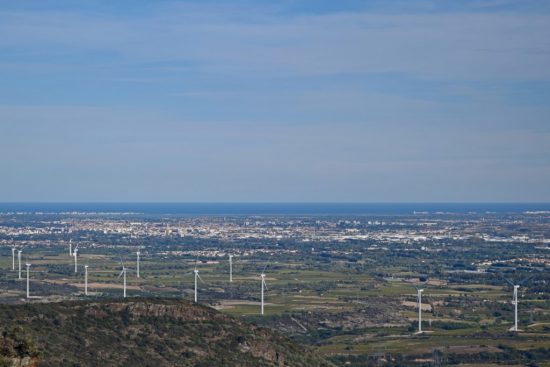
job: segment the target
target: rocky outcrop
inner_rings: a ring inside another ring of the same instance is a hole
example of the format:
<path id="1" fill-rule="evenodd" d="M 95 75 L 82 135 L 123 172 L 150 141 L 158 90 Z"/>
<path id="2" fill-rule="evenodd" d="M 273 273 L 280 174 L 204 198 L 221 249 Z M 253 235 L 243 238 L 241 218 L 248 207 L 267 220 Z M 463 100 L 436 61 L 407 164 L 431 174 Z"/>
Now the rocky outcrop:
<path id="1" fill-rule="evenodd" d="M 34 357 L 24 357 L 22 358 L 12 358 L 11 361 L 8 361 L 9 364 L 8 365 L 12 367 L 37 367 L 39 362 L 38 358 Z M 1 363 L 0 366 L 2 365 Z"/>
<path id="2" fill-rule="evenodd" d="M 33 367 L 38 365 L 38 352 L 32 339 L 28 333 L 22 327 L 15 327 L 11 326 L 1 331 L 0 338 L 0 366 L 21 367 Z"/>

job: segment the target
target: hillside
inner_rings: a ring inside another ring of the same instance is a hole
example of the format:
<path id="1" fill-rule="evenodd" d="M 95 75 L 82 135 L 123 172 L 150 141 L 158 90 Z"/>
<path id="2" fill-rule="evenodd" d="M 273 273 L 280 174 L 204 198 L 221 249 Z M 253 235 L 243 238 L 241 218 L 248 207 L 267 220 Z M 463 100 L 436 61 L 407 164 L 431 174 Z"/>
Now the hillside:
<path id="1" fill-rule="evenodd" d="M 27 365 L 50 366 L 198 366 L 328 366 L 329 364 L 316 356 L 313 352 L 274 332 L 248 324 L 204 306 L 198 306 L 186 301 L 171 299 L 133 299 L 129 300 L 78 301 L 70 302 L 15 305 L 0 305 L 0 325 L 1 335 L 0 366 L 13 357 Z"/>

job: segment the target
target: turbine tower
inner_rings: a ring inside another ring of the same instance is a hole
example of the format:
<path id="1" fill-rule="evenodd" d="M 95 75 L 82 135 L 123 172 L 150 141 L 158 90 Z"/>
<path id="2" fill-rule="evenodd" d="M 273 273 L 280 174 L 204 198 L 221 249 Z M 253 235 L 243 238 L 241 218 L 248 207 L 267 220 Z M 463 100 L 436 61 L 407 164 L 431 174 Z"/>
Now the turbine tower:
<path id="1" fill-rule="evenodd" d="M 14 246 L 12 249 L 12 269 L 14 272 L 15 268 L 15 253 L 16 249 Z"/>
<path id="2" fill-rule="evenodd" d="M 73 256 L 72 245 L 72 239 L 70 239 L 69 244 L 69 256 Z"/>
<path id="3" fill-rule="evenodd" d="M 229 269 L 230 267 L 229 281 L 231 282 L 233 281 L 232 272 L 232 261 L 233 255 L 229 255 Z"/>
<path id="4" fill-rule="evenodd" d="M 520 282 L 514 283 L 508 279 L 504 278 L 513 288 L 513 296 L 512 303 L 514 306 L 514 326 L 510 327 L 510 331 L 518 332 L 519 331 L 518 326 L 518 290 L 522 284 L 523 285 L 526 282 L 534 276 L 529 276 L 531 277 L 526 278 Z"/>
<path id="5" fill-rule="evenodd" d="M 78 270 L 77 263 L 77 257 L 78 249 L 78 245 L 77 245 L 74 250 L 74 270 L 75 274 L 76 274 Z"/>
<path id="6" fill-rule="evenodd" d="M 264 287 L 267 291 L 267 286 L 265 280 L 266 275 L 265 274 L 263 271 L 261 274 L 261 315 L 264 315 Z"/>
<path id="7" fill-rule="evenodd" d="M 137 278 L 140 278 L 140 253 L 139 249 L 136 253 L 137 257 L 136 264 L 136 274 Z"/>
<path id="8" fill-rule="evenodd" d="M 513 285 L 513 299 L 512 303 L 514 306 L 514 325 L 512 329 L 512 331 L 518 332 L 518 291 L 519 285 Z"/>
<path id="9" fill-rule="evenodd" d="M 21 256 L 22 250 L 18 250 L 18 274 L 19 272 L 18 277 L 20 281 L 22 279 L 21 274 Z"/>
<path id="10" fill-rule="evenodd" d="M 195 262 L 195 268 L 192 274 L 194 274 L 194 302 L 197 303 L 198 301 L 198 280 L 200 280 L 203 284 L 204 282 L 202 278 L 201 278 L 199 274 L 199 270 L 197 268 L 198 257 Z"/>
<path id="11" fill-rule="evenodd" d="M 265 280 L 266 274 L 265 276 L 265 271 L 267 268 L 269 264 L 269 261 L 264 267 L 264 268 L 261 273 L 261 315 L 264 315 L 264 290 L 267 290 L 267 286 Z"/>
<path id="12" fill-rule="evenodd" d="M 27 274 L 26 283 L 26 298 L 28 299 L 30 298 L 29 285 L 29 280 L 30 268 L 31 264 L 27 261 L 26 266 L 26 276 Z"/>
<path id="13" fill-rule="evenodd" d="M 422 291 L 423 293 L 424 289 L 418 289 L 417 287 L 417 294 L 418 314 L 418 334 L 422 333 Z"/>
<path id="14" fill-rule="evenodd" d="M 195 268 L 194 273 L 194 302 L 197 303 L 198 301 L 198 294 L 197 279 L 204 283 L 204 282 L 200 276 L 199 274 L 199 270 Z"/>
<path id="15" fill-rule="evenodd" d="M 88 293 L 88 265 L 86 265 L 84 266 L 85 270 L 85 294 L 87 297 Z"/>
<path id="16" fill-rule="evenodd" d="M 194 301 L 196 304 L 198 299 L 197 294 L 197 280 L 199 276 L 199 273 L 197 269 L 195 269 L 194 272 Z"/>
<path id="17" fill-rule="evenodd" d="M 126 298 L 126 273 L 127 269 L 124 265 L 124 264 L 121 259 L 122 270 L 118 277 L 119 279 L 122 275 L 123 277 L 123 297 Z"/>

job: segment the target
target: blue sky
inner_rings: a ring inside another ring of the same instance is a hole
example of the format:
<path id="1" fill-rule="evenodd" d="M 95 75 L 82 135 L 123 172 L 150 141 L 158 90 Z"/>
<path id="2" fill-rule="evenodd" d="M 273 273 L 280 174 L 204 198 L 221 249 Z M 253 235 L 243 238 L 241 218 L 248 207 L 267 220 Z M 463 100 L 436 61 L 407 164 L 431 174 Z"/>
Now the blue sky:
<path id="1" fill-rule="evenodd" d="M 477 201 L 550 201 L 550 2 L 525 0 L 427 1 L 116 1 L 0 1 L 0 201 L 274 201 L 326 202 Z"/>

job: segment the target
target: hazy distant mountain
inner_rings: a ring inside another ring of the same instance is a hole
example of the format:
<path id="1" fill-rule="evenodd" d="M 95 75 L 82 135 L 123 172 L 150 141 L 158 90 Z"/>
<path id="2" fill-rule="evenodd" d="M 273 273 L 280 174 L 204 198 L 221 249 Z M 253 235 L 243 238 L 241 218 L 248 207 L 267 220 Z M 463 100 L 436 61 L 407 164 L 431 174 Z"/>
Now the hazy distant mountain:
<path id="1" fill-rule="evenodd" d="M 252 366 L 331 366 L 327 362 L 316 356 L 311 350 L 273 332 L 225 315 L 207 307 L 194 305 L 186 301 L 170 299 L 132 299 L 128 300 L 108 300 L 16 305 L 0 305 L 0 329 L 4 332 L 0 337 L 0 365 L 15 361 L 27 366 Z"/>

